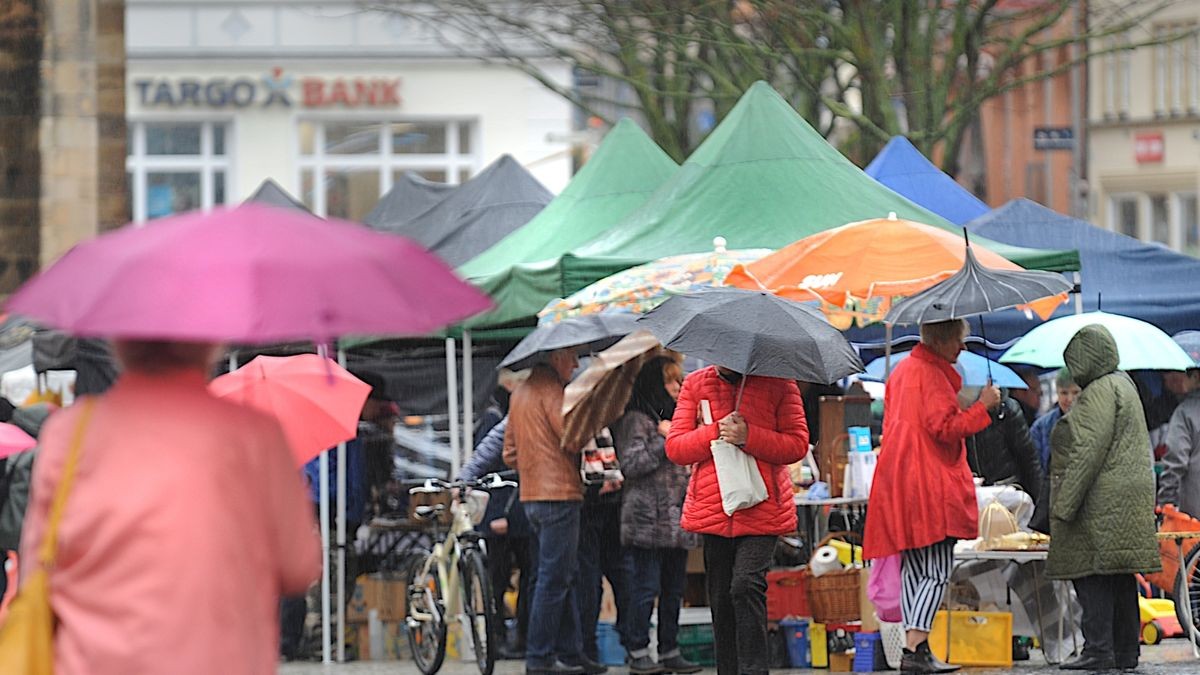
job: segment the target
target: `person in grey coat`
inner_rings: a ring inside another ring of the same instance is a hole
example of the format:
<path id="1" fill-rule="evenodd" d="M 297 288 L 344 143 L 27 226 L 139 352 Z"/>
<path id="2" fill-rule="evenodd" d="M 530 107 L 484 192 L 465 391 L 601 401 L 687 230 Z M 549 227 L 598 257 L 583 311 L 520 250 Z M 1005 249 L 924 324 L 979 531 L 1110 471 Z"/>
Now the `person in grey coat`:
<path id="1" fill-rule="evenodd" d="M 1195 517 L 1200 517 L 1200 369 L 1193 368 L 1187 371 L 1186 385 L 1188 392 L 1173 413 L 1169 421 L 1165 438 L 1166 452 L 1162 460 L 1163 468 L 1159 481 L 1157 500 L 1160 505 L 1173 504 L 1181 511 Z"/>
<path id="2" fill-rule="evenodd" d="M 631 398 L 623 415 L 611 428 L 624 482 L 620 534 L 624 553 L 629 615 L 625 638 L 630 656 L 629 671 L 636 675 L 664 672 L 693 673 L 702 669 L 681 655 L 677 640 L 689 549 L 698 546 L 697 536 L 680 528 L 680 517 L 689 479 L 689 468 L 669 462 L 665 453 L 665 440 L 683 379 L 682 368 L 675 360 L 660 356 L 646 363 L 637 376 Z M 649 653 L 649 625 L 656 599 L 658 608 L 658 663 Z"/>

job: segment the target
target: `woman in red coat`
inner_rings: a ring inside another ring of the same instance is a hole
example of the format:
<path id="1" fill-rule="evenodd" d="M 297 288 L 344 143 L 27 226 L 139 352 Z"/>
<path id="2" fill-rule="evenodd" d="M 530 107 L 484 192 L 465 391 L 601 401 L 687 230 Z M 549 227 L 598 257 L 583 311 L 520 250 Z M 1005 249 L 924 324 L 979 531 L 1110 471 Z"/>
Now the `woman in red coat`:
<path id="1" fill-rule="evenodd" d="M 786 466 L 800 460 L 808 451 L 808 434 L 800 393 L 794 381 L 764 377 L 744 376 L 731 370 L 713 366 L 692 373 L 683 384 L 666 442 L 666 455 L 676 464 L 693 466 L 681 518 L 683 529 L 703 535 L 708 593 L 713 616 L 714 644 L 718 675 L 761 675 L 767 673 L 766 572 L 771 563 L 777 536 L 795 532 L 797 522 L 791 482 Z M 767 500 L 728 515 L 724 511 L 710 444 L 719 438 L 739 446 L 755 460 L 768 492 Z M 704 424 L 701 401 L 708 401 L 712 423 Z M 741 403 L 735 411 L 739 388 L 744 384 Z"/>
<path id="2" fill-rule="evenodd" d="M 978 510 L 972 474 L 966 458 L 964 439 L 986 428 L 990 423 L 989 411 L 1001 402 L 998 388 L 985 386 L 978 401 L 963 411 L 956 401 L 962 378 L 953 367 L 969 329 L 964 319 L 920 325 L 921 342 L 913 351 L 911 357 L 899 363 L 887 382 L 881 452 L 872 487 L 864 541 L 864 556 L 872 559 L 902 553 L 902 582 L 901 607 L 908 638 L 901 665 L 901 672 L 926 673 L 951 672 L 959 668 L 939 662 L 930 651 L 927 638 L 951 575 L 954 540 L 978 537 Z"/>

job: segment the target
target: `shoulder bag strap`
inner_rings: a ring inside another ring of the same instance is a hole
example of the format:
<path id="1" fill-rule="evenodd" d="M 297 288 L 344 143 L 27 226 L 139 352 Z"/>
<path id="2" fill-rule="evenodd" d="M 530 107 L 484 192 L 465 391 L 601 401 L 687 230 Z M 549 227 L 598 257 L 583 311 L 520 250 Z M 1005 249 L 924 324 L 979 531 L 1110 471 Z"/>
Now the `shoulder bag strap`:
<path id="1" fill-rule="evenodd" d="M 57 532 L 74 479 L 80 456 L 84 434 L 94 407 L 94 399 L 89 397 L 82 404 L 82 411 L 69 447 L 61 479 L 56 489 L 47 522 L 47 526 L 38 557 L 43 569 L 48 569 L 54 565 L 57 551 Z"/>

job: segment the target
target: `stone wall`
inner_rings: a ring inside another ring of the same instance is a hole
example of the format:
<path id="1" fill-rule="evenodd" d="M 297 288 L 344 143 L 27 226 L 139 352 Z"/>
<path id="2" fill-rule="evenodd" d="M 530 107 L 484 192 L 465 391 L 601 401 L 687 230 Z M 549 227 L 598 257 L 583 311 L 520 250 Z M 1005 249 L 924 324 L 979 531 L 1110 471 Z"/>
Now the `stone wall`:
<path id="1" fill-rule="evenodd" d="M 42 52 L 42 18 L 37 0 L 17 0 L 0 4 L 0 294 L 8 294 L 37 268 L 39 257 L 39 205 L 41 182 L 39 151 L 40 100 L 39 95 L 39 63 Z"/>
<path id="2" fill-rule="evenodd" d="M 43 0 L 45 30 L 42 67 L 40 146 L 42 164 L 40 242 L 40 264 L 51 263 L 76 243 L 128 222 L 126 165 L 124 0 Z"/>

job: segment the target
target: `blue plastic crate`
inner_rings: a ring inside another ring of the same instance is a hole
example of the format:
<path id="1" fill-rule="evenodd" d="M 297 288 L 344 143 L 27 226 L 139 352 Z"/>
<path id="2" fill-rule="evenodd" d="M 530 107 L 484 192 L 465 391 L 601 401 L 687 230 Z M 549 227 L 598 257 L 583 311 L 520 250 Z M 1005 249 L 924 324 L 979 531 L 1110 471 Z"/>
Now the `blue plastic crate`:
<path id="1" fill-rule="evenodd" d="M 610 623 L 601 622 L 597 624 L 596 638 L 599 662 L 605 665 L 614 666 L 624 666 L 626 654 L 614 625 Z"/>

